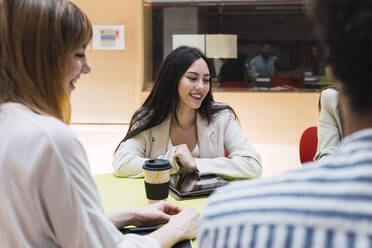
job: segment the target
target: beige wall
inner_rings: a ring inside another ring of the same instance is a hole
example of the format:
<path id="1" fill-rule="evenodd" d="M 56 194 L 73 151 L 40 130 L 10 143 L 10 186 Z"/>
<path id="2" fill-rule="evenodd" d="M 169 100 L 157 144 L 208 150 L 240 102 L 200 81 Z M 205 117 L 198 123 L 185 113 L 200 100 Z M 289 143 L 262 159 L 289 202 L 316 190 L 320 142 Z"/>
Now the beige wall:
<path id="1" fill-rule="evenodd" d="M 299 93 L 289 92 L 285 93 L 257 92 L 248 93 L 246 92 L 217 92 L 214 94 L 216 101 L 222 102 L 230 104 L 236 112 L 239 118 L 243 130 L 250 140 L 259 143 L 294 144 L 298 144 L 302 131 L 307 127 L 315 125 L 318 117 L 317 106 L 319 93 Z"/>
<path id="2" fill-rule="evenodd" d="M 138 0 L 71 0 L 75 3 L 88 15 L 93 25 L 125 25 L 125 50 L 113 51 L 87 50 L 88 61 L 92 67 L 92 72 L 87 75 L 82 75 L 77 85 L 77 89 L 72 93 L 72 123 L 129 123 L 131 116 L 139 104 L 139 95 L 141 90 L 143 79 L 143 22 L 142 1 Z"/>

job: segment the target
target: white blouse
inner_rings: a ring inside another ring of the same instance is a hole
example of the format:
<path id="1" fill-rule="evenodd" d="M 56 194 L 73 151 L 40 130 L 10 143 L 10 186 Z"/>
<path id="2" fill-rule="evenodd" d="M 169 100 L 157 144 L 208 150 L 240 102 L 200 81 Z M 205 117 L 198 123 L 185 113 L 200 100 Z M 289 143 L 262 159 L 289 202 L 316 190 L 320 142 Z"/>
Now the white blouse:
<path id="1" fill-rule="evenodd" d="M 54 118 L 40 115 L 32 111 L 25 106 L 17 103 L 0 104 L 0 233 L 1 247 L 77 247 L 81 248 L 90 247 L 159 247 L 157 241 L 149 236 L 127 235 L 122 235 L 113 224 L 105 215 L 101 199 L 94 181 L 91 175 L 86 155 L 82 146 L 76 137 L 65 124 Z"/>
<path id="2" fill-rule="evenodd" d="M 199 144 L 197 143 L 194 148 L 192 152 L 191 153 L 193 158 L 200 158 Z M 168 146 L 168 150 L 170 149 L 174 149 L 172 148 L 174 147 L 172 142 L 170 137 L 169 139 Z"/>

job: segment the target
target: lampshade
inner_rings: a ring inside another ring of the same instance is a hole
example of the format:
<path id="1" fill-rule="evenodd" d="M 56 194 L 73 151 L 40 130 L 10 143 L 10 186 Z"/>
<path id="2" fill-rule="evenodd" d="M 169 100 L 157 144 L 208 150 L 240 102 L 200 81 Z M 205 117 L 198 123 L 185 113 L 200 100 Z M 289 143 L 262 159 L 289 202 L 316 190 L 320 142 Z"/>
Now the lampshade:
<path id="1" fill-rule="evenodd" d="M 172 37 L 172 44 L 173 44 L 172 48 L 175 49 L 178 47 L 183 45 L 193 47 L 200 49 L 204 53 L 205 53 L 208 58 L 237 58 L 237 35 L 231 34 L 205 34 L 207 35 L 201 34 L 173 34 Z"/>
<path id="2" fill-rule="evenodd" d="M 209 58 L 237 58 L 237 35 L 231 34 L 207 34 L 205 38 L 206 42 L 206 56 Z"/>
<path id="3" fill-rule="evenodd" d="M 200 49 L 204 54 L 205 52 L 205 35 L 203 34 L 173 34 L 172 37 L 172 46 L 173 50 L 180 46 L 184 46 L 183 45 L 192 47 Z"/>

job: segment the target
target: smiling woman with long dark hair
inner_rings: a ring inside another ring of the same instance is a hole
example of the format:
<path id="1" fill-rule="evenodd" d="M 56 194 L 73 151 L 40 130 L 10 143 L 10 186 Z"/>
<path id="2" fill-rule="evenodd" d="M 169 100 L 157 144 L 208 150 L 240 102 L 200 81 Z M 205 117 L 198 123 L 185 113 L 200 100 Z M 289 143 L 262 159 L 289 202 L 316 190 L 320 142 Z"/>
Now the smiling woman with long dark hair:
<path id="1" fill-rule="evenodd" d="M 145 160 L 152 158 L 164 158 L 170 160 L 173 167 L 173 172 L 179 171 L 180 167 L 189 170 L 198 171 L 200 175 L 215 174 L 228 178 L 250 178 L 260 176 L 262 172 L 259 155 L 255 152 L 237 123 L 235 113 L 229 105 L 221 104 L 214 101 L 211 89 L 211 83 L 210 66 L 204 54 L 197 49 L 186 46 L 182 46 L 170 52 L 162 64 L 157 74 L 154 86 L 141 108 L 134 113 L 127 134 L 117 147 L 113 164 L 116 175 L 122 177 L 134 177 L 143 176 L 142 166 Z"/>

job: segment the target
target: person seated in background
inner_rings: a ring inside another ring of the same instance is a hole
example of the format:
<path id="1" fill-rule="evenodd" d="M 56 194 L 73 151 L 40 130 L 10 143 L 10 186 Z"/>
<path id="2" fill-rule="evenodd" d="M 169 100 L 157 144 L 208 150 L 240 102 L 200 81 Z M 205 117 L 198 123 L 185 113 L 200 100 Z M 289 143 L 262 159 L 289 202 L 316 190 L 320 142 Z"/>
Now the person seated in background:
<path id="1" fill-rule="evenodd" d="M 211 78 L 209 64 L 204 54 L 197 49 L 183 46 L 170 52 L 163 62 L 157 74 L 153 88 L 141 108 L 136 111 L 131 120 L 127 134 L 118 146 L 115 152 L 113 163 L 115 175 L 121 177 L 143 177 L 143 171 L 142 167 L 146 159 L 160 158 L 168 159 L 173 166 L 172 173 L 182 170 L 197 171 L 200 175 L 217 174 L 226 178 L 247 178 L 260 177 L 262 170 L 260 157 L 247 140 L 236 120 L 236 114 L 229 105 L 218 103 L 214 101 L 211 89 Z M 224 157 L 226 152 L 229 157 Z"/>
<path id="2" fill-rule="evenodd" d="M 315 81 L 315 79 L 321 80 L 320 76 L 324 76 L 325 72 L 325 66 L 324 62 L 322 58 L 322 54 L 321 50 L 317 44 L 312 44 L 314 45 L 308 46 L 306 47 L 306 51 L 307 51 L 303 59 L 304 61 L 304 65 L 303 67 L 305 78 L 311 78 L 309 79 Z"/>
<path id="3" fill-rule="evenodd" d="M 260 54 L 251 59 L 250 64 L 249 62 L 250 68 L 250 72 L 255 78 L 260 77 L 271 77 L 273 73 L 274 69 L 274 63 L 277 58 L 276 56 L 271 55 L 271 44 L 267 42 L 263 42 L 265 43 L 260 44 Z"/>
<path id="4" fill-rule="evenodd" d="M 278 91 L 282 90 L 287 91 L 296 90 L 300 87 L 301 83 L 302 73 L 303 75 L 300 65 L 302 64 L 296 59 L 291 57 L 289 58 L 279 57 L 281 58 L 276 59 L 274 63 L 274 71 L 273 75 L 270 79 L 270 86 L 273 91 L 277 90 Z"/>
<path id="5" fill-rule="evenodd" d="M 319 49 L 317 45 L 313 45 L 311 48 L 311 54 L 309 64 L 309 68 L 311 68 L 313 76 L 314 75 L 324 75 L 324 65 L 322 64 L 321 57 Z"/>
<path id="6" fill-rule="evenodd" d="M 252 78 L 249 74 L 245 65 L 246 58 L 247 56 L 242 54 L 238 54 L 238 58 L 234 59 L 226 59 L 220 70 L 218 77 L 220 82 L 221 82 L 220 86 L 223 87 L 248 87 L 248 85 Z"/>
<path id="7" fill-rule="evenodd" d="M 219 81 L 222 82 L 240 82 L 246 84 L 247 84 L 247 78 L 245 77 L 244 70 L 244 66 L 239 59 L 227 59 L 222 66 L 219 75 Z"/>
<path id="8" fill-rule="evenodd" d="M 121 209 L 105 214 L 97 188 L 91 175 L 85 151 L 75 135 L 68 127 L 70 119 L 70 93 L 75 89 L 77 80 L 81 75 L 91 71 L 85 55 L 85 48 L 92 36 L 92 28 L 87 16 L 74 4 L 65 0 L 0 0 L 0 7 L 0 148 L 0 225 L 1 247 L 149 247 L 170 247 L 179 240 L 195 237 L 198 213 L 190 208 L 183 210 L 172 204 L 163 202 L 137 209 Z M 127 225 L 148 226 L 166 224 L 150 235 L 144 236 L 130 234 L 124 235 L 117 229 Z"/>
<path id="9" fill-rule="evenodd" d="M 342 120 L 339 108 L 338 90 L 334 87 L 328 87 L 321 91 L 321 95 L 319 99 L 319 108 L 320 116 L 318 121 L 317 130 L 318 142 L 317 147 L 317 151 L 314 157 L 314 160 L 319 160 L 335 152 L 337 149 L 343 137 Z"/>
<path id="10" fill-rule="evenodd" d="M 331 248 L 372 247 L 372 158 L 372 88 L 370 70 L 372 63 L 372 2 L 368 0 L 361 1 L 347 0 L 313 0 L 311 9 L 319 31 L 319 37 L 325 47 L 327 61 L 331 67 L 338 83 L 340 104 L 343 120 L 345 137 L 341 142 L 339 149 L 325 159 L 299 170 L 286 173 L 278 177 L 258 180 L 248 180 L 232 183 L 216 191 L 209 199 L 209 203 L 204 209 L 198 229 L 198 248 L 241 247 L 302 247 L 311 248 L 326 247 Z"/>

